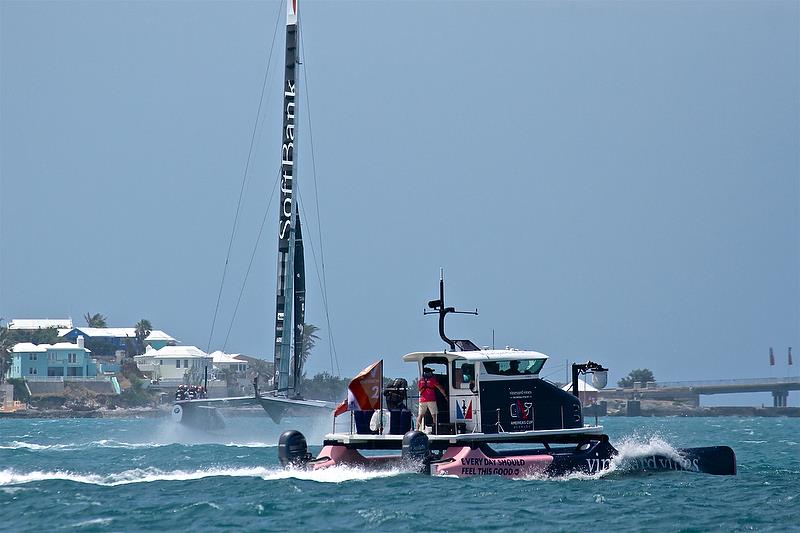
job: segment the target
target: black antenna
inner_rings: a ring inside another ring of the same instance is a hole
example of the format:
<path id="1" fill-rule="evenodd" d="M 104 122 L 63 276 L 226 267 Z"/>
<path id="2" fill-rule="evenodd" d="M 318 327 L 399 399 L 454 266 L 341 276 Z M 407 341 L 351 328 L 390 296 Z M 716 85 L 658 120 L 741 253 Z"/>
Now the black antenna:
<path id="1" fill-rule="evenodd" d="M 426 315 L 439 314 L 439 334 L 443 341 L 448 344 L 451 350 L 456 350 L 455 342 L 447 337 L 444 330 L 444 326 L 445 318 L 448 313 L 478 315 L 478 310 L 472 311 L 459 311 L 452 307 L 445 307 L 444 287 L 443 268 L 440 269 L 439 298 L 438 300 L 429 301 L 427 305 L 433 311 L 424 310 L 422 314 Z"/>

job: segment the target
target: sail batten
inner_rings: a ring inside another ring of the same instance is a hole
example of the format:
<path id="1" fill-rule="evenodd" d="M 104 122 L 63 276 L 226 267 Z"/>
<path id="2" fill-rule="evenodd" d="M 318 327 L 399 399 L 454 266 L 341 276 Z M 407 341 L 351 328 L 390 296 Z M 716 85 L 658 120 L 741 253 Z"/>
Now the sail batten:
<path id="1" fill-rule="evenodd" d="M 286 53 L 284 85 L 281 161 L 281 178 L 278 232 L 278 261 L 274 357 L 275 369 L 275 388 L 280 391 L 286 391 L 289 387 L 293 313 L 294 289 L 295 223 L 296 206 L 295 193 L 296 187 L 295 183 L 296 167 L 295 151 L 296 133 L 295 128 L 297 84 L 296 75 L 298 37 L 297 16 L 297 0 L 287 0 Z"/>

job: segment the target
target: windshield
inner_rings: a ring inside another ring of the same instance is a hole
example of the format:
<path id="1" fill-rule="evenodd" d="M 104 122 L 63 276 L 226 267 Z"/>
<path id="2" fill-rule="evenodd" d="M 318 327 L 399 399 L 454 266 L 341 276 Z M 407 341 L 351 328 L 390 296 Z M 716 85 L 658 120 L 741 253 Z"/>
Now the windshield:
<path id="1" fill-rule="evenodd" d="M 545 361 L 544 359 L 531 359 L 527 360 L 495 361 L 484 362 L 483 365 L 487 374 L 498 375 L 527 375 L 538 374 Z"/>

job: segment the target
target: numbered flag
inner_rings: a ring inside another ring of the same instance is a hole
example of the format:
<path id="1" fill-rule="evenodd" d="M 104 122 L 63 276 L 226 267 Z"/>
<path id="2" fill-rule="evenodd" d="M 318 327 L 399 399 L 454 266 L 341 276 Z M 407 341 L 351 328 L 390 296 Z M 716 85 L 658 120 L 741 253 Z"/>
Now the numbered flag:
<path id="1" fill-rule="evenodd" d="M 380 408 L 381 404 L 381 382 L 383 373 L 382 370 L 383 361 L 380 360 L 361 371 L 348 385 L 348 398 L 339 405 L 334 412 L 335 417 L 349 410 L 352 411 L 375 410 Z"/>

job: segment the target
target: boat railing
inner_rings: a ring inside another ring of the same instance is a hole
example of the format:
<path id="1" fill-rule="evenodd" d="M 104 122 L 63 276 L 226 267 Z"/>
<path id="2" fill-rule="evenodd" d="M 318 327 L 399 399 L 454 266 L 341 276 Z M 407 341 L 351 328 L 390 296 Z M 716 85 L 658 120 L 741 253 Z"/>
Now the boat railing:
<path id="1" fill-rule="evenodd" d="M 672 388 L 689 388 L 696 387 L 736 385 L 770 385 L 795 384 L 800 383 L 800 376 L 788 376 L 786 377 L 760 378 L 726 379 L 710 380 L 686 381 L 663 381 L 647 382 L 646 389 Z"/>
<path id="2" fill-rule="evenodd" d="M 443 434 L 458 434 L 460 428 L 459 424 L 463 424 L 464 432 L 481 432 L 476 420 L 481 420 L 481 425 L 492 424 L 497 432 L 506 433 L 515 432 L 510 428 L 505 428 L 502 424 L 501 408 L 486 410 L 477 409 L 473 411 L 474 417 L 470 419 L 464 419 L 452 420 L 448 423 L 439 423 L 440 427 L 445 425 L 451 430 Z M 354 411 L 349 411 L 347 417 L 333 417 L 333 433 L 338 433 L 358 434 Z M 535 409 L 531 408 L 529 413 L 530 419 L 530 427 L 519 431 L 534 431 L 538 429 L 575 429 L 573 425 L 566 425 L 568 415 L 562 405 L 560 409 L 560 427 L 536 428 Z M 407 407 L 411 414 L 411 428 L 416 429 L 419 396 L 408 396 Z M 598 416 L 595 415 L 594 427 L 599 426 Z M 371 418 L 375 411 L 370 411 Z M 390 411 L 384 408 L 388 415 Z M 591 426 L 584 423 L 584 427 Z"/>

